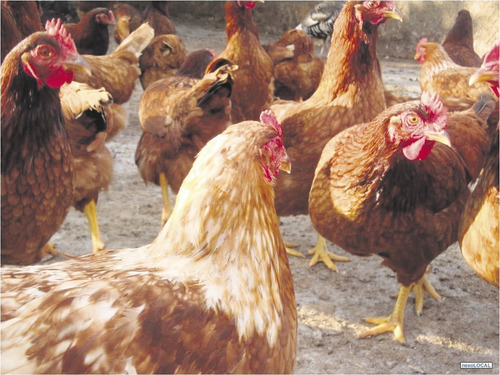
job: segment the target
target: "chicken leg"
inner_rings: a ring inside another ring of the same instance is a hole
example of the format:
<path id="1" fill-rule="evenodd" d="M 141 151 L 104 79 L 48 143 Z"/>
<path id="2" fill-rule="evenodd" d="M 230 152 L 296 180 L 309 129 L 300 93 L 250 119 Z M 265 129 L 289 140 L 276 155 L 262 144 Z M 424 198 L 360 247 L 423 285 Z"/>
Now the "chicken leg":
<path id="1" fill-rule="evenodd" d="M 346 262 L 351 260 L 346 257 L 337 255 L 333 253 L 328 250 L 325 238 L 318 234 L 318 238 L 316 246 L 310 250 L 309 250 L 308 254 L 315 254 L 309 263 L 309 267 L 311 267 L 320 261 L 323 261 L 327 267 L 334 271 L 338 272 L 337 266 L 333 262 L 332 260 L 337 261 L 342 261 Z"/>
<path id="2" fill-rule="evenodd" d="M 401 285 L 393 312 L 389 317 L 375 317 L 365 318 L 364 320 L 372 324 L 376 324 L 376 326 L 360 334 L 359 338 L 364 338 L 383 333 L 392 331 L 394 334 L 396 339 L 401 343 L 405 343 L 403 332 L 404 312 L 409 294 L 412 290 L 415 294 L 415 308 L 417 315 L 421 315 L 423 304 L 424 293 L 427 291 L 431 296 L 437 300 L 441 300 L 441 297 L 427 279 L 425 273 L 420 280 L 412 284 L 408 287 Z"/>
<path id="3" fill-rule="evenodd" d="M 159 178 L 160 186 L 162 194 L 163 201 L 163 205 L 161 223 L 161 225 L 162 229 L 164 225 L 168 220 L 172 212 L 172 208 L 171 208 L 169 200 L 168 187 L 168 181 L 164 173 L 160 173 Z"/>
<path id="4" fill-rule="evenodd" d="M 92 252 L 95 253 L 104 249 L 105 247 L 100 234 L 97 217 L 97 213 L 95 200 L 91 199 L 84 207 L 84 213 L 88 221 L 91 234 L 92 246 Z"/>
<path id="5" fill-rule="evenodd" d="M 397 340 L 401 343 L 405 343 L 403 332 L 404 312 L 408 297 L 412 287 L 407 287 L 402 285 L 399 292 L 392 314 L 387 317 L 371 317 L 363 319 L 368 323 L 375 324 L 376 326 L 360 334 L 358 338 L 365 338 L 387 332 L 393 332 Z"/>

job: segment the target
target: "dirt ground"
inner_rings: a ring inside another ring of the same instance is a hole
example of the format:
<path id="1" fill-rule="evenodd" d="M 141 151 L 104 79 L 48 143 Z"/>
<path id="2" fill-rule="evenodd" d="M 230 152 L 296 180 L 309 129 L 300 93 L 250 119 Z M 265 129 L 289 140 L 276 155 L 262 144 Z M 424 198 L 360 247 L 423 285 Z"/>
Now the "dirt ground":
<path id="1" fill-rule="evenodd" d="M 412 296 L 406 308 L 405 326 L 406 346 L 395 341 L 391 333 L 367 339 L 358 339 L 357 335 L 367 327 L 362 317 L 388 315 L 392 310 L 398 288 L 394 275 L 390 270 L 381 267 L 378 257 L 362 258 L 352 256 L 330 244 L 330 248 L 336 253 L 350 256 L 351 262 L 338 264 L 339 273 L 332 272 L 321 263 L 308 269 L 309 258 L 290 257 L 295 284 L 299 322 L 298 351 L 295 372 L 300 373 L 434 373 L 478 374 L 499 372 L 499 308 L 498 291 L 478 278 L 464 261 L 456 243 L 434 261 L 429 279 L 443 298 L 441 303 L 426 296 L 423 315 L 418 318 L 414 312 Z M 108 144 L 115 160 L 113 181 L 108 192 L 103 192 L 99 197 L 98 210 L 100 226 L 107 247 L 111 249 L 140 246 L 152 241 L 160 230 L 161 198 L 159 187 L 151 185 L 145 186 L 134 163 L 134 152 L 141 133 L 137 112 L 142 89 L 138 83 L 133 97 L 127 105 L 130 115 L 128 128 Z M 63 225 L 52 239 L 60 250 L 74 254 L 90 253 L 91 245 L 87 222 L 82 214 L 72 209 Z M 418 94 L 418 66 L 412 61 L 391 60 L 381 56 L 384 78 L 389 89 L 401 94 Z M 226 39 L 223 29 L 213 30 L 202 25 L 190 24 L 175 19 L 177 30 L 189 51 L 208 47 L 220 52 L 224 48 Z M 315 244 L 316 236 L 308 216 L 282 217 L 282 233 L 285 240 L 299 243 L 298 250 L 304 253 Z M 491 362 L 494 368 L 469 370 L 461 369 L 461 362 Z M 274 40 L 276 36 L 260 35 L 263 42 Z M 51 261 L 62 260 L 61 255 Z"/>

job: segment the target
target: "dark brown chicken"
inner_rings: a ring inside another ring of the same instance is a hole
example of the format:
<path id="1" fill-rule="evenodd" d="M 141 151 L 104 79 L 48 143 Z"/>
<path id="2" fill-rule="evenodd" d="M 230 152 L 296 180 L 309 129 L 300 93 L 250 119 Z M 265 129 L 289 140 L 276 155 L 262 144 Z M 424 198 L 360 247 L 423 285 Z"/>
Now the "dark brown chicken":
<path id="1" fill-rule="evenodd" d="M 175 75 L 180 76 L 184 76 L 192 78 L 201 78 L 203 77 L 208 66 L 216 57 L 216 53 L 210 49 L 203 49 L 194 51 L 188 54 L 183 62 L 175 74 Z"/>
<path id="2" fill-rule="evenodd" d="M 109 42 L 109 35 L 108 26 L 116 23 L 114 16 L 112 11 L 106 8 L 95 8 L 85 14 L 77 24 L 69 23 L 65 24 L 66 28 L 73 38 L 80 54 L 99 55 L 104 55 L 107 53 Z"/>
<path id="3" fill-rule="evenodd" d="M 31 35 L 18 44 L 6 57 L 1 67 L 1 127 L 2 131 L 1 188 L 1 255 L 2 263 L 28 264 L 40 260 L 42 255 L 40 250 L 61 225 L 72 203 L 74 190 L 74 172 L 73 159 L 67 134 L 65 129 L 59 96 L 59 87 L 73 79 L 73 70 L 80 69 L 87 65 L 77 52 L 74 42 L 61 24 L 53 22 L 47 25 L 47 32 L 38 32 Z"/>
<path id="4" fill-rule="evenodd" d="M 319 57 L 315 55 L 315 48 L 312 39 L 305 32 L 295 29 L 291 29 L 286 32 L 272 47 L 280 46 L 285 49 L 288 46 L 293 46 L 293 56 L 290 58 L 285 58 L 274 65 L 275 88 L 274 95 L 278 98 L 288 100 L 306 100 L 314 93 L 320 82 L 324 67 L 324 61 Z"/>
<path id="5" fill-rule="evenodd" d="M 139 105 L 139 117 L 143 132 L 136 151 L 135 160 L 144 181 L 160 185 L 163 197 L 162 226 L 170 216 L 171 210 L 168 195 L 168 185 L 176 193 L 190 169 L 197 154 L 204 145 L 212 138 L 223 131 L 231 122 L 230 112 L 231 104 L 230 98 L 231 94 L 233 68 L 227 60 L 219 59 L 207 68 L 207 72 L 202 79 L 197 79 L 178 76 L 156 81 L 145 90 Z"/>
<path id="6" fill-rule="evenodd" d="M 32 1 L 2 1 L 1 6 L 1 61 L 3 61 L 8 52 L 18 44 L 21 40 L 35 32 L 44 30 L 40 20 L 40 17 L 36 3 Z"/>
<path id="7" fill-rule="evenodd" d="M 175 27 L 173 23 L 170 19 L 170 16 L 168 6 L 168 2 L 164 1 L 151 1 L 147 6 L 144 12 L 143 22 L 148 22 L 155 32 L 155 36 L 166 34 L 175 34 Z"/>
<path id="8" fill-rule="evenodd" d="M 474 182 L 471 196 L 466 203 L 459 227 L 459 241 L 463 256 L 466 261 L 482 279 L 494 285 L 498 288 L 499 284 L 499 144 L 498 101 L 497 101 L 494 114 L 488 119 L 489 127 L 491 131 L 491 145 L 484 165 L 478 179 Z M 487 54 L 481 67 L 471 78 L 471 83 L 479 81 L 488 82 L 496 97 L 499 98 L 499 44 L 496 44 L 492 50 Z"/>
<path id="9" fill-rule="evenodd" d="M 472 110 L 448 114 L 437 96 L 424 93 L 421 100 L 396 105 L 387 109 L 372 121 L 349 128 L 332 138 L 325 147 L 317 167 L 309 198 L 309 212 L 314 227 L 323 236 L 353 254 L 361 256 L 378 255 L 383 258 L 383 264 L 395 272 L 401 287 L 393 313 L 388 318 L 370 318 L 366 321 L 378 325 L 363 333 L 364 337 L 392 331 L 399 342 L 404 342 L 403 327 L 404 311 L 409 292 L 414 288 L 417 314 L 422 312 L 424 290 L 436 298 L 440 298 L 426 278 L 425 273 L 430 262 L 457 240 L 460 215 L 470 194 L 467 184 L 479 173 L 488 144 L 486 119 L 493 108 L 486 102 L 478 102 Z"/>
<path id="10" fill-rule="evenodd" d="M 105 246 L 100 234 L 97 218 L 96 206 L 100 192 L 108 189 L 112 176 L 113 157 L 105 145 L 107 124 L 106 107 L 111 101 L 111 96 L 103 88 L 98 90 L 82 83 L 72 82 L 61 87 L 60 95 L 63 114 L 72 152 L 76 177 L 73 207 L 84 213 L 88 221 L 92 240 L 92 252 L 103 250 Z"/>
<path id="11" fill-rule="evenodd" d="M 481 66 L 482 60 L 476 53 L 474 49 L 473 32 L 472 19 L 469 11 L 465 10 L 460 10 L 456 18 L 455 23 L 452 28 L 448 33 L 442 45 L 449 56 L 453 61 L 459 65 L 469 67 L 477 67 Z"/>
<path id="12" fill-rule="evenodd" d="M 245 120 L 257 120 L 262 110 L 267 109 L 272 102 L 274 90 L 273 79 L 273 64 L 269 56 L 260 44 L 257 27 L 252 17 L 252 9 L 256 6 L 256 1 L 227 1 L 225 7 L 227 44 L 225 50 L 218 56 L 230 61 L 239 67 L 234 73 L 234 84 L 231 98 L 232 104 L 232 121 L 236 123 Z"/>
<path id="13" fill-rule="evenodd" d="M 139 65 L 141 70 L 141 74 L 140 78 L 143 89 L 146 89 L 152 83 L 160 79 L 166 78 L 174 75 L 185 59 L 187 54 L 187 51 L 182 41 L 178 36 L 171 34 L 162 34 L 154 37 L 148 46 L 144 50 L 139 59 Z"/>
<path id="14" fill-rule="evenodd" d="M 279 215 L 287 215 L 308 214 L 308 195 L 314 175 L 314 171 L 324 146 L 330 138 L 345 129 L 358 123 L 369 121 L 385 109 L 384 88 L 381 78 L 380 67 L 376 52 L 376 43 L 379 26 L 389 18 L 402 19 L 393 1 L 375 3 L 371 1 L 347 2 L 336 20 L 330 50 L 336 52 L 329 54 L 320 83 L 316 91 L 308 100 L 299 103 L 295 102 L 273 105 L 272 110 L 283 125 L 285 144 L 294 167 L 293 174 L 278 177 L 275 204 Z M 332 270 L 337 268 L 330 259 L 323 260 Z M 322 246 L 324 242 L 320 239 L 318 246 Z"/>

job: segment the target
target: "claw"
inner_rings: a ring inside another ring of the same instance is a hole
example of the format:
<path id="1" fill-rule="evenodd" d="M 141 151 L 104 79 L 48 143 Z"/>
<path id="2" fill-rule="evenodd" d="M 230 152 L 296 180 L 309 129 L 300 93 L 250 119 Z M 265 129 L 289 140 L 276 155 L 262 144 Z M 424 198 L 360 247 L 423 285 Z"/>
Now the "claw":
<path id="1" fill-rule="evenodd" d="M 337 255 L 333 253 L 328 250 L 325 238 L 318 234 L 318 240 L 316 246 L 307 253 L 311 254 L 315 254 L 309 263 L 309 267 L 311 267 L 320 261 L 324 262 L 327 267 L 333 271 L 338 272 L 337 266 L 332 261 L 342 261 L 346 262 L 351 260 L 346 257 Z"/>

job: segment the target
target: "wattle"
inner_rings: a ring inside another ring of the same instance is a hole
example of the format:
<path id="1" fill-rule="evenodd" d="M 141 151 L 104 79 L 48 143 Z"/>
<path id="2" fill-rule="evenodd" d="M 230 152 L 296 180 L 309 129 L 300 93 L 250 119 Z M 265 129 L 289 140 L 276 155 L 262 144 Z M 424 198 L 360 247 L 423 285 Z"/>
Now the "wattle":
<path id="1" fill-rule="evenodd" d="M 54 88 L 58 88 L 62 86 L 63 84 L 72 82 L 74 76 L 73 72 L 64 70 L 62 67 L 49 76 L 44 79 L 44 81 L 49 87 Z"/>
<path id="2" fill-rule="evenodd" d="M 412 160 L 422 160 L 426 159 L 429 155 L 433 147 L 435 142 L 427 140 L 424 136 L 416 141 L 411 143 L 407 145 L 402 148 L 404 154 L 407 159 Z"/>

